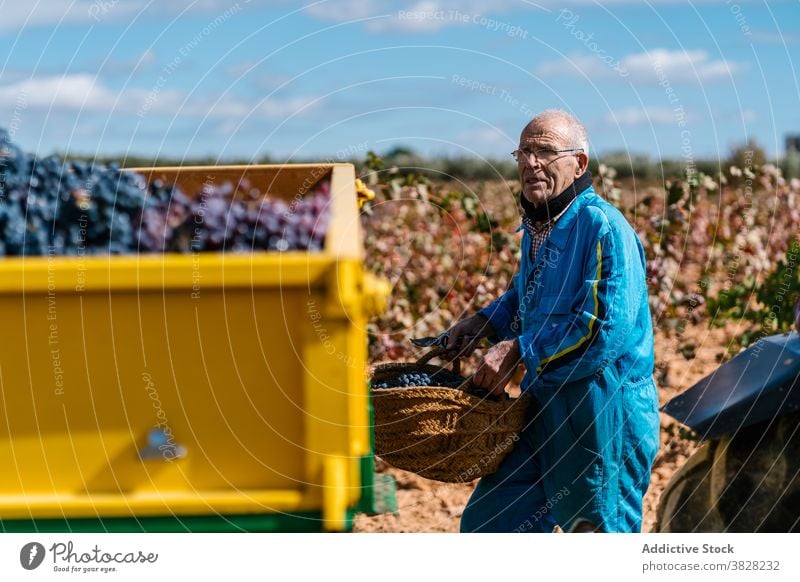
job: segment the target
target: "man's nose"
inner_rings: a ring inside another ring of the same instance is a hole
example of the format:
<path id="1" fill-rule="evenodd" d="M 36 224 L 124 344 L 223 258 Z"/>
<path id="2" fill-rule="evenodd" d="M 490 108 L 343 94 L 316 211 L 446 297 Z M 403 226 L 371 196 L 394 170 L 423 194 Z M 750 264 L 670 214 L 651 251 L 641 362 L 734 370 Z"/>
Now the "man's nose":
<path id="1" fill-rule="evenodd" d="M 530 167 L 533 173 L 536 174 L 540 173 L 544 168 L 545 167 L 543 163 L 538 159 L 534 159 L 532 163 L 528 162 L 528 167 Z"/>
<path id="2" fill-rule="evenodd" d="M 522 164 L 523 168 L 526 166 L 531 168 L 535 170 L 540 169 L 542 165 L 541 161 L 536 157 L 532 155 L 530 156 L 526 155 L 523 156 L 523 160 Z"/>

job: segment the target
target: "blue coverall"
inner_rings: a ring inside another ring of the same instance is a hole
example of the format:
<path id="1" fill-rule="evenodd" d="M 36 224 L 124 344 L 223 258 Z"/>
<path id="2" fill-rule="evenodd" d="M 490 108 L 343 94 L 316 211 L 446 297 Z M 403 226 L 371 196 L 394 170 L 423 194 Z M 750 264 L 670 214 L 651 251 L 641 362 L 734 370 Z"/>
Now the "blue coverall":
<path id="1" fill-rule="evenodd" d="M 622 214 L 589 188 L 580 193 L 559 219 L 533 262 L 530 258 L 530 233 L 523 233 L 521 263 L 512 288 L 480 312 L 490 320 L 499 341 L 517 337 L 527 372 L 521 388 L 532 397 L 530 420 L 497 472 L 480 480 L 462 515 L 461 532 L 551 532 L 556 524 L 567 530 L 581 517 L 608 532 L 640 532 L 643 497 L 649 485 L 652 464 L 659 446 L 659 417 L 657 391 L 652 375 L 654 366 L 653 335 L 646 284 L 645 259 L 641 242 Z"/>

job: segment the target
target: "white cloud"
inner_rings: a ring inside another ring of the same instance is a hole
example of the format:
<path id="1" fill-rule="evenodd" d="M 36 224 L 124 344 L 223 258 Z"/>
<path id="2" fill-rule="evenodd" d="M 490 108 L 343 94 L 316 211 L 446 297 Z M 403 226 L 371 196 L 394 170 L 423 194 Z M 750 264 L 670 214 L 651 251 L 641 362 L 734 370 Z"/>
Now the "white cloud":
<path id="1" fill-rule="evenodd" d="M 29 2 L 17 1 L 2 2 L 2 18 L 0 18 L 0 31 L 5 33 L 25 27 L 44 26 L 81 23 L 90 26 L 123 20 L 144 11 L 149 14 L 176 14 L 184 12 L 195 12 L 222 13 L 233 8 L 232 2 L 222 0 L 171 0 L 167 2 L 159 2 L 151 0 L 38 0 Z M 269 0 L 251 0 L 247 2 L 241 1 L 241 8 L 270 4 Z"/>
<path id="2" fill-rule="evenodd" d="M 645 53 L 640 53 L 624 57 L 621 62 L 634 79 L 643 81 L 658 80 L 658 70 L 661 70 L 666 78 L 673 82 L 695 80 L 706 81 L 722 77 L 727 77 L 743 69 L 745 65 L 722 59 L 718 60 L 711 60 L 706 50 L 678 51 L 672 51 L 665 49 L 655 49 Z"/>
<path id="3" fill-rule="evenodd" d="M 387 18 L 370 21 L 365 25 L 368 31 L 376 33 L 388 31 L 423 32 L 435 32 L 445 27 L 464 23 L 462 21 L 448 16 L 449 12 L 445 10 L 438 2 L 431 0 L 423 0 L 411 5 L 406 9 L 393 12 Z"/>
<path id="4" fill-rule="evenodd" d="M 27 27 L 42 25 L 50 25 L 60 23 L 85 22 L 87 25 L 95 21 L 91 19 L 89 11 L 94 4 L 100 4 L 87 0 L 41 0 L 37 2 L 4 2 L 2 6 L 3 16 L 0 20 L 0 31 L 12 30 Z M 125 6 L 120 9 L 125 10 Z"/>
<path id="5" fill-rule="evenodd" d="M 380 0 L 327 0 L 310 5 L 304 10 L 308 15 L 321 20 L 337 22 L 344 22 L 378 15 L 382 11 L 391 10 L 387 3 Z"/>
<path id="6" fill-rule="evenodd" d="M 422 0 L 402 1 L 380 0 L 329 0 L 308 7 L 305 11 L 308 15 L 321 20 L 340 22 L 372 18 L 363 24 L 367 31 L 375 34 L 393 31 L 415 33 L 431 33 L 452 26 L 480 25 L 483 17 L 494 22 L 502 22 L 502 17 L 492 18 L 488 14 L 499 14 L 521 6 L 516 0 L 461 0 L 457 2 L 450 0 Z M 526 11 L 537 5 L 530 2 L 521 5 Z M 516 23 L 511 17 L 507 23 L 509 27 Z M 473 18 L 477 19 L 477 23 L 473 22 Z"/>
<path id="7" fill-rule="evenodd" d="M 364 23 L 364 28 L 371 33 L 381 33 L 393 31 L 413 33 L 432 33 L 447 27 L 466 25 L 480 26 L 482 18 L 511 27 L 529 23 L 521 22 L 522 18 L 530 18 L 531 14 L 547 14 L 566 6 L 596 8 L 597 0 L 380 0 L 323 0 L 307 7 L 304 13 L 316 19 L 337 23 L 374 18 Z M 605 3 L 617 6 L 628 4 L 640 4 L 640 0 L 606 0 Z M 650 0 L 651 5 L 678 4 L 686 0 Z M 697 0 L 703 2 L 714 0 Z M 471 19 L 477 17 L 477 22 Z"/>
<path id="8" fill-rule="evenodd" d="M 698 122 L 699 115 L 683 110 L 667 107 L 647 106 L 649 107 L 630 107 L 612 111 L 607 114 L 604 121 L 611 126 L 625 126 L 630 127 L 641 126 L 676 125 L 680 119 L 686 122 Z M 751 109 L 733 110 L 712 109 L 705 118 L 712 117 L 720 123 L 747 123 L 755 121 L 758 117 L 756 111 Z"/>
<path id="9" fill-rule="evenodd" d="M 393 2 L 386 0 L 329 0 L 308 6 L 305 11 L 307 15 L 319 20 L 340 23 L 363 19 L 371 19 L 363 25 L 369 32 L 376 33 L 391 31 L 422 32 L 433 32 L 450 25 L 459 24 L 456 20 L 447 17 L 448 10 L 455 11 L 455 7 L 445 8 L 437 0 L 419 0 L 412 2 Z"/>
<path id="10" fill-rule="evenodd" d="M 106 88 L 98 84 L 94 76 L 87 74 L 72 74 L 74 75 L 40 77 L 27 79 L 8 85 L 0 87 L 0 101 L 9 102 L 17 101 L 21 96 L 25 101 L 28 107 L 37 108 L 106 110 L 113 105 L 115 95 Z"/>
<path id="11" fill-rule="evenodd" d="M 701 49 L 685 51 L 657 48 L 647 52 L 630 54 L 616 60 L 605 52 L 594 54 L 575 54 L 563 59 L 542 63 L 537 68 L 537 74 L 544 76 L 586 76 L 592 79 L 617 78 L 624 77 L 632 82 L 646 84 L 656 84 L 665 80 L 671 84 L 695 81 L 706 82 L 722 79 L 746 69 L 746 64 L 720 59 L 711 59 L 707 51 Z M 605 63 L 600 57 L 606 58 Z"/>
<path id="12" fill-rule="evenodd" d="M 84 74 L 30 78 L 0 87 L 0 102 L 7 108 L 15 103 L 24 102 L 26 108 L 97 112 L 164 115 L 184 115 L 200 117 L 240 117 L 251 116 L 273 119 L 283 118 L 310 109 L 314 102 L 314 97 L 298 97 L 249 102 L 232 96 L 224 96 L 217 100 L 187 96 L 184 92 L 173 89 L 153 89 L 131 88 L 119 93 L 103 85 L 94 75 Z"/>
<path id="13" fill-rule="evenodd" d="M 24 27 L 46 26 L 81 23 L 89 26 L 121 21 L 141 12 L 154 15 L 203 12 L 207 13 L 222 12 L 233 9 L 234 3 L 229 0 L 171 0 L 163 2 L 152 0 L 37 0 L 26 2 L 9 0 L 2 3 L 2 17 L 0 21 L 0 33 L 8 33 Z M 402 21 L 396 17 L 400 11 L 410 12 L 428 6 L 437 6 L 437 9 L 459 11 L 464 14 L 494 15 L 514 11 L 529 13 L 538 8 L 549 11 L 568 6 L 586 6 L 591 8 L 597 5 L 595 0 L 449 0 L 449 4 L 444 4 L 439 0 L 323 0 L 305 7 L 305 13 L 319 20 L 341 22 L 388 14 L 387 24 L 380 25 L 373 21 L 366 24 L 367 31 L 378 32 L 391 29 L 424 32 L 436 30 L 445 26 L 457 25 L 458 21 L 451 19 L 444 22 Z M 243 8 L 286 6 L 287 12 L 295 7 L 285 0 L 240 0 L 239 5 Z M 607 5 L 639 4 L 639 0 L 606 0 Z M 685 0 L 649 0 L 654 5 L 683 3 Z"/>

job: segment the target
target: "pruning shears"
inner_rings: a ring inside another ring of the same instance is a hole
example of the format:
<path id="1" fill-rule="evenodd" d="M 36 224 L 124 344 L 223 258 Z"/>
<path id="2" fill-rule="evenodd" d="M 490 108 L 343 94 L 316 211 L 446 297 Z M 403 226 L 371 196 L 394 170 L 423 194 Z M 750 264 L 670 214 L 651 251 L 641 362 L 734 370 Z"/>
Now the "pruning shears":
<path id="1" fill-rule="evenodd" d="M 437 336 L 418 338 L 413 338 L 410 340 L 416 347 L 435 347 L 446 348 L 449 338 L 449 332 L 445 332 Z M 475 340 L 479 336 L 473 335 L 466 335 L 461 337 L 459 343 L 455 349 L 460 349 L 465 343 L 468 344 Z"/>
<path id="2" fill-rule="evenodd" d="M 430 358 L 434 356 L 443 354 L 449 338 L 449 333 L 445 332 L 437 336 L 418 338 L 413 338 L 410 340 L 416 347 L 430 347 L 435 348 L 421 359 L 417 363 L 424 363 Z M 509 398 L 507 393 L 502 397 L 494 397 L 485 389 L 472 385 L 470 375 L 470 382 L 465 392 L 483 399 L 488 398 L 493 400 L 505 398 Z M 468 345 L 480 337 L 477 335 L 463 335 L 453 351 L 461 350 L 466 345 Z M 460 373 L 460 363 L 457 356 L 453 361 L 453 372 Z"/>

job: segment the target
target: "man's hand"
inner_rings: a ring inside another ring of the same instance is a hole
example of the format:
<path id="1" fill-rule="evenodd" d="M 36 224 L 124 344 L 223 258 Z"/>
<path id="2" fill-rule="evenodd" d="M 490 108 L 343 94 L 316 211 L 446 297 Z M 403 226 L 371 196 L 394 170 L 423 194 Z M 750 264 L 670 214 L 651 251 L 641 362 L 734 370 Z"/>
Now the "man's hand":
<path id="1" fill-rule="evenodd" d="M 511 379 L 521 359 L 521 354 L 518 340 L 514 339 L 499 343 L 488 350 L 480 362 L 473 379 L 473 384 L 487 390 L 495 396 L 502 396 L 505 388 Z"/>
<path id="2" fill-rule="evenodd" d="M 448 330 L 449 338 L 446 346 L 448 359 L 452 359 L 456 357 L 462 358 L 468 356 L 475 350 L 481 339 L 485 337 L 494 335 L 494 329 L 488 319 L 482 315 L 477 314 L 458 322 Z M 474 336 L 470 339 L 466 339 L 468 336 Z"/>

